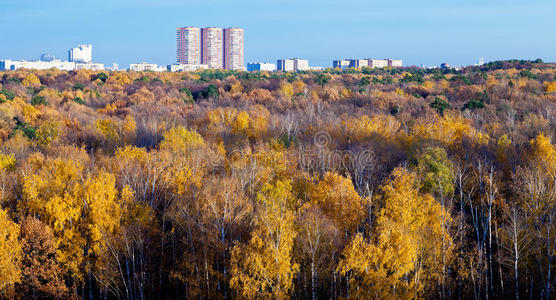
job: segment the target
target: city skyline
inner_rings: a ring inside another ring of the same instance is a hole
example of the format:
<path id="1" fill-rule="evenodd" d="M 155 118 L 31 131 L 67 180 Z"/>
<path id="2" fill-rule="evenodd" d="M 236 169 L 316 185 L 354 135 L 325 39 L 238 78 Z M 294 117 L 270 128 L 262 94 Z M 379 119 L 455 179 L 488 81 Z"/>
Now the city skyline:
<path id="1" fill-rule="evenodd" d="M 116 62 L 123 66 L 142 61 L 164 64 L 175 63 L 175 28 L 187 24 L 194 24 L 199 27 L 215 26 L 223 28 L 234 26 L 245 28 L 245 63 L 253 61 L 272 61 L 284 57 L 305 57 L 312 65 L 329 67 L 332 61 L 341 58 L 372 57 L 383 58 L 394 57 L 404 59 L 404 65 L 438 65 L 444 61 L 456 66 L 473 64 L 482 56 L 487 61 L 516 58 L 530 59 L 541 58 L 546 61 L 556 61 L 556 55 L 550 50 L 556 48 L 556 41 L 547 37 L 556 35 L 556 21 L 551 14 L 556 8 L 556 3 L 549 1 L 491 1 L 485 4 L 476 0 L 446 4 L 435 1 L 412 3 L 405 1 L 393 1 L 389 3 L 350 0 L 340 3 L 328 1 L 298 3 L 290 0 L 277 3 L 262 4 L 252 1 L 238 1 L 233 3 L 217 0 L 203 2 L 195 0 L 185 3 L 173 0 L 154 3 L 143 1 L 130 2 L 126 0 L 115 3 L 103 0 L 91 4 L 85 3 L 68 7 L 66 0 L 54 0 L 46 4 L 39 4 L 34 1 L 24 0 L 4 2 L 0 16 L 11 27 L 4 35 L 4 41 L 0 46 L 0 58 L 36 59 L 43 53 L 50 53 L 61 59 L 65 56 L 64 51 L 68 46 L 85 43 L 95 45 L 96 60 L 108 64 Z M 133 31 L 143 32 L 136 36 Z M 35 34 L 40 29 L 41 35 Z M 25 38 L 32 35 L 33 39 Z"/>

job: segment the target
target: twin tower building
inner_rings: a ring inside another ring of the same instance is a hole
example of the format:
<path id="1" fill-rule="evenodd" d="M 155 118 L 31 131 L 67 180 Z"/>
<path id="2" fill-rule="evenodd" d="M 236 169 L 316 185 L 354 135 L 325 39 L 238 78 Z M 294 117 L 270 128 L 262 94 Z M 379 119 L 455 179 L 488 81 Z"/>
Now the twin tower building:
<path id="1" fill-rule="evenodd" d="M 191 65 L 206 65 L 210 68 L 218 69 L 241 70 L 245 70 L 244 59 L 244 30 L 241 28 L 227 28 L 225 29 L 213 27 L 206 28 L 188 27 L 177 28 L 177 60 L 178 64 Z"/>

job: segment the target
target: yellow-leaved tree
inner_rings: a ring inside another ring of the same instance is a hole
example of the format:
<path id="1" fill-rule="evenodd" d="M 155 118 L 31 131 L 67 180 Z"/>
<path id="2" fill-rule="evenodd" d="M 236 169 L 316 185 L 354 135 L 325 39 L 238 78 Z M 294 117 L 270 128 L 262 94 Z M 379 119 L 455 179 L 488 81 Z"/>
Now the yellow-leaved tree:
<path id="1" fill-rule="evenodd" d="M 22 257 L 21 246 L 18 240 L 19 231 L 20 229 L 19 225 L 11 221 L 6 210 L 0 208 L 0 295 L 6 295 L 10 296 L 13 292 L 14 285 L 20 281 L 21 270 L 20 269 L 20 262 Z"/>
<path id="2" fill-rule="evenodd" d="M 436 282 L 442 274 L 441 264 L 437 260 L 441 255 L 443 241 L 451 240 L 450 236 L 442 230 L 442 219 L 449 220 L 449 216 L 430 194 L 419 194 L 419 187 L 415 175 L 402 168 L 394 170 L 391 177 L 382 188 L 383 195 L 382 202 L 382 208 L 377 215 L 375 238 L 369 240 L 365 239 L 362 234 L 357 234 L 343 252 L 343 257 L 338 268 L 341 274 L 349 277 L 350 297 L 365 299 L 382 299 L 386 298 L 409 299 L 423 297 L 426 282 Z"/>
<path id="3" fill-rule="evenodd" d="M 115 183 L 115 177 L 110 173 L 101 170 L 97 175 L 93 175 L 84 173 L 84 167 L 78 162 L 70 159 L 48 158 L 38 162 L 36 173 L 23 177 L 23 190 L 24 200 L 19 204 L 21 209 L 30 214 L 39 216 L 41 221 L 52 227 L 59 260 L 66 274 L 77 281 L 83 280 L 83 268 L 90 272 L 93 266 L 90 259 L 104 251 L 105 237 L 114 233 L 119 228 L 121 217 L 121 203 Z M 123 195 L 128 195 L 124 188 Z"/>
<path id="4" fill-rule="evenodd" d="M 311 201 L 318 205 L 324 214 L 329 218 L 334 221 L 337 227 L 342 233 L 355 231 L 365 216 L 366 200 L 360 196 L 355 190 L 351 180 L 335 173 L 327 172 L 324 177 L 317 185 L 311 193 Z"/>
<path id="5" fill-rule="evenodd" d="M 293 202 L 292 187 L 289 181 L 277 181 L 273 183 L 267 183 L 257 195 L 257 215 L 255 228 L 252 233 L 251 238 L 247 244 L 238 244 L 232 249 L 231 266 L 231 276 L 230 285 L 236 292 L 239 297 L 252 299 L 256 298 L 281 299 L 289 298 L 293 288 L 293 279 L 300 267 L 292 261 L 292 253 L 296 231 L 294 221 L 295 216 L 287 204 Z"/>

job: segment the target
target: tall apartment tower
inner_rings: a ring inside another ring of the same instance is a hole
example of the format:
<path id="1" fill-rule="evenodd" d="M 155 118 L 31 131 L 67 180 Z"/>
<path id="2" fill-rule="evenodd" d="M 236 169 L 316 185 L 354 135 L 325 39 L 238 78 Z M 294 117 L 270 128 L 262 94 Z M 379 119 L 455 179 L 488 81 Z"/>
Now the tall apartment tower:
<path id="1" fill-rule="evenodd" d="M 214 27 L 210 27 L 208 28 L 203 28 L 201 31 L 201 63 L 208 65 L 209 68 L 216 68 L 221 69 L 224 67 L 223 56 L 223 29 Z"/>
<path id="2" fill-rule="evenodd" d="M 92 61 L 92 45 L 88 44 L 86 45 L 79 45 L 75 48 L 71 48 L 68 52 L 68 60 L 71 62 L 75 62 L 88 63 Z"/>
<path id="3" fill-rule="evenodd" d="M 196 27 L 183 27 L 177 29 L 177 60 L 178 64 L 197 64 L 197 65 L 201 63 L 201 42 L 200 35 L 201 37 L 200 29 Z"/>
<path id="4" fill-rule="evenodd" d="M 228 28 L 224 30 L 224 68 L 230 70 L 244 70 L 244 30 L 241 28 Z"/>

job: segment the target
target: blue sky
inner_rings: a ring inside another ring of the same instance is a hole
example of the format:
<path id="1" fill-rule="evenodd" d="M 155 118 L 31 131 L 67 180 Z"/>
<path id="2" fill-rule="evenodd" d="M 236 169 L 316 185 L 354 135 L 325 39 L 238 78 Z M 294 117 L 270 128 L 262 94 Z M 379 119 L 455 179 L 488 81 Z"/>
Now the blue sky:
<path id="1" fill-rule="evenodd" d="M 182 26 L 245 27 L 245 61 L 265 61 L 274 62 L 279 58 L 297 57 L 307 58 L 312 66 L 330 66 L 335 58 L 399 58 L 404 60 L 404 65 L 437 65 L 445 61 L 455 66 L 473 64 L 482 56 L 487 61 L 513 58 L 534 59 L 539 57 L 546 61 L 556 61 L 556 1 L 552 0 L 423 0 L 419 1 L 397 0 L 323 0 L 319 1 L 305 0 L 98 0 L 94 1 L 74 0 L 0 0 L 0 22 L 2 29 L 0 47 L 0 59 L 37 59 L 41 53 L 50 53 L 66 59 L 68 49 L 80 43 L 93 43 L 93 60 L 110 65 L 115 61 L 125 68 L 130 63 L 144 61 L 162 64 L 175 63 L 175 29 Z"/>

